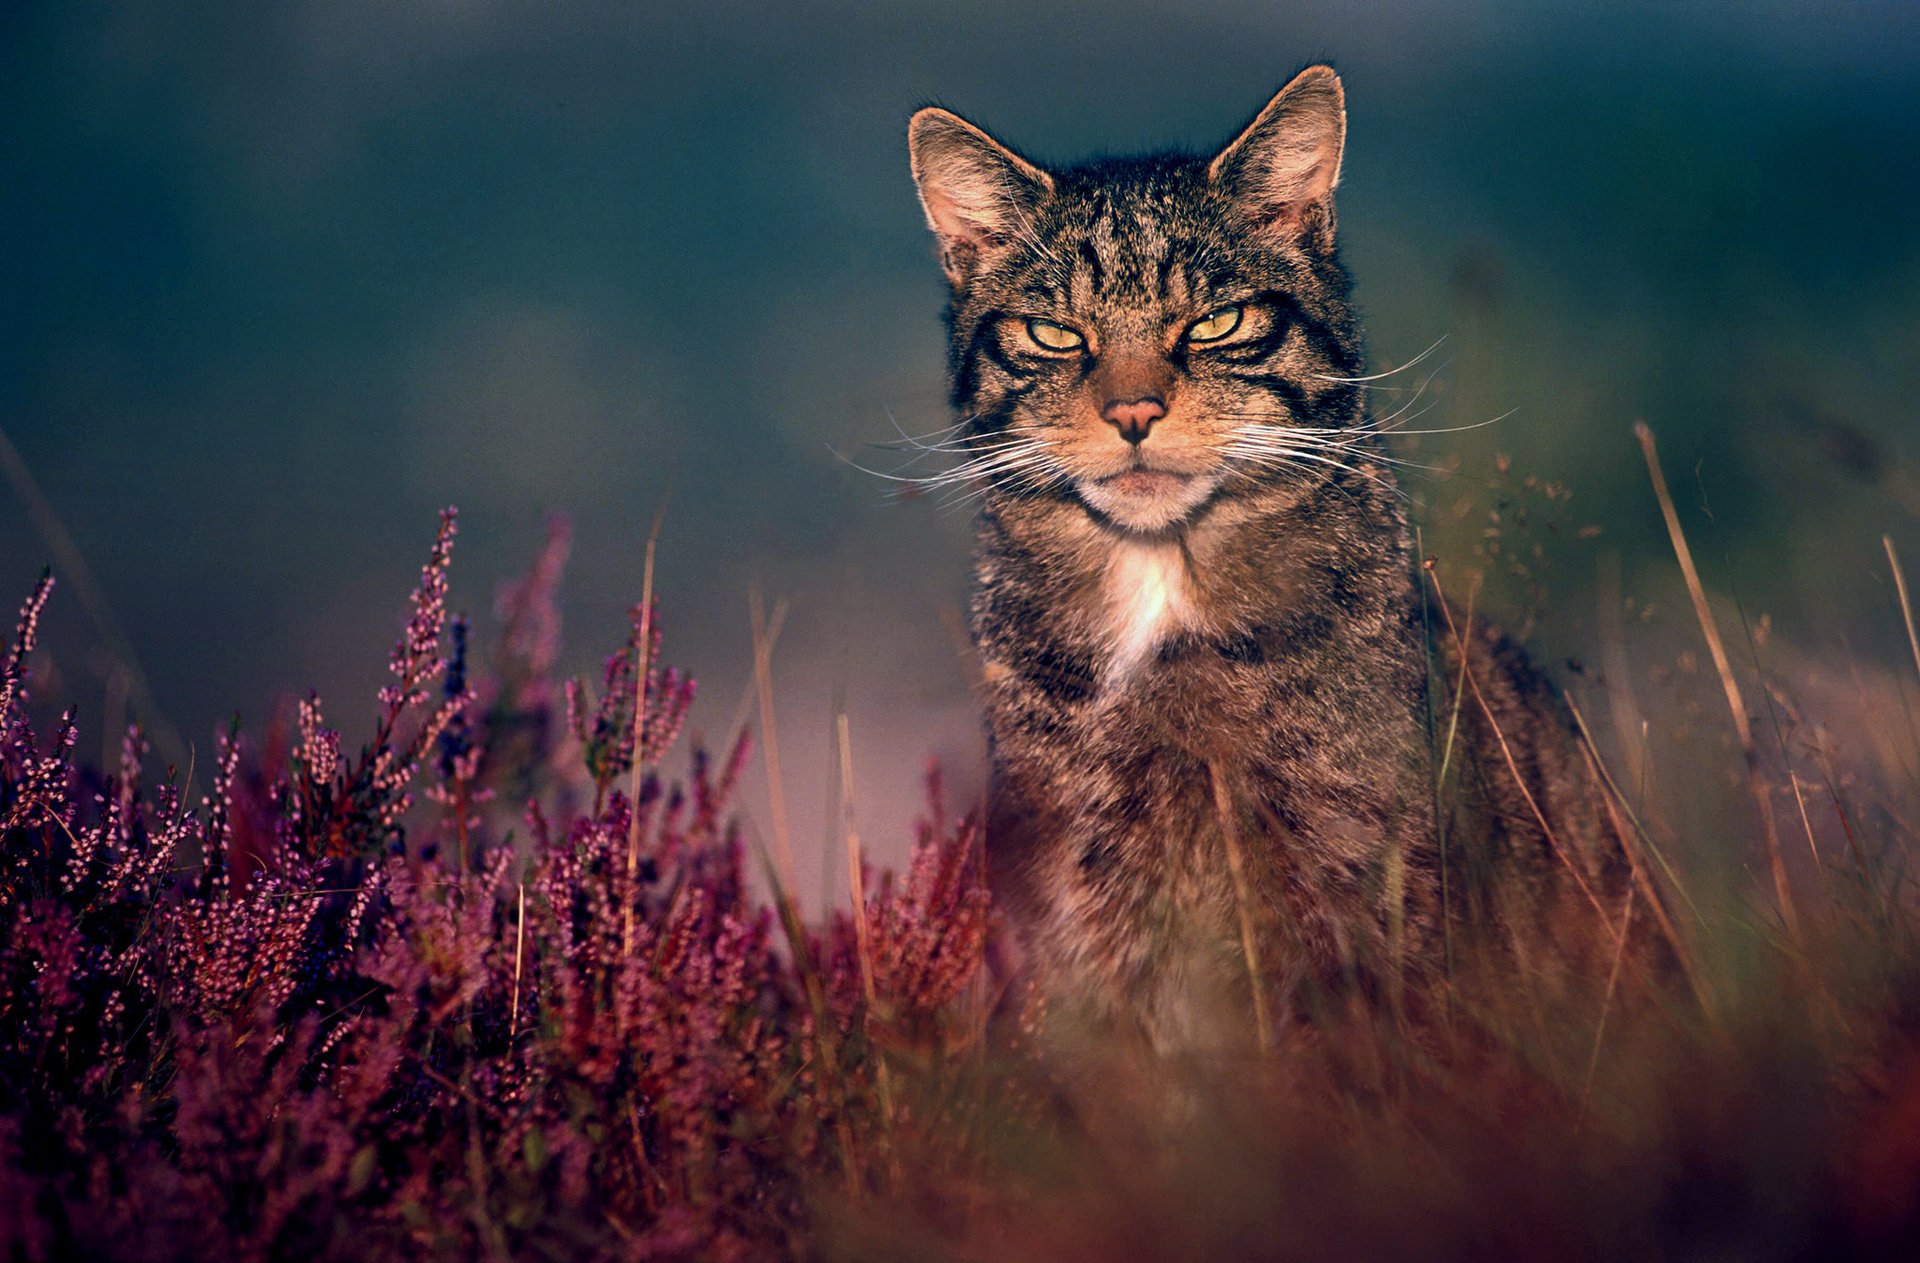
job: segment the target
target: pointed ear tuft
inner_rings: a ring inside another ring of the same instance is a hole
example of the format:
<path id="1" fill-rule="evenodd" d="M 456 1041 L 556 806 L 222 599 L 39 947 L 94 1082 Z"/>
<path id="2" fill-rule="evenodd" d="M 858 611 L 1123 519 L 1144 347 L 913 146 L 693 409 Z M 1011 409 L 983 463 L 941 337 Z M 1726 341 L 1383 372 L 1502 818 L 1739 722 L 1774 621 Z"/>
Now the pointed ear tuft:
<path id="1" fill-rule="evenodd" d="M 1262 227 L 1291 239 L 1309 238 L 1325 248 L 1332 245 L 1334 221 L 1331 195 L 1339 179 L 1345 134 L 1344 93 L 1338 76 L 1329 66 L 1319 65 L 1305 69 L 1274 97 L 1247 128 L 1214 159 L 1208 175 Z"/>
<path id="2" fill-rule="evenodd" d="M 1050 177 L 978 128 L 946 110 L 930 107 L 917 111 L 908 124 L 911 170 L 929 223 L 940 242 L 943 268 L 955 289 L 964 288 L 990 255 L 1006 246 L 1054 187 Z"/>

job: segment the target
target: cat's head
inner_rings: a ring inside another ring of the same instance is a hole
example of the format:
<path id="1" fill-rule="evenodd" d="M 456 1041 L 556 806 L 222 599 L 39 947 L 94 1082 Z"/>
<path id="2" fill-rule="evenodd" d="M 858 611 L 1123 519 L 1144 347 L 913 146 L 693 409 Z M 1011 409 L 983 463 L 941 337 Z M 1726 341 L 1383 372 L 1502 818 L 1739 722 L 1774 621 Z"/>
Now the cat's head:
<path id="1" fill-rule="evenodd" d="M 969 438 L 966 469 L 1006 495 L 1070 496 L 1121 529 L 1151 533 L 1178 528 L 1215 497 L 1243 488 L 1327 472 L 1360 418 L 1353 378 L 1360 363 L 1359 338 L 1335 246 L 1332 196 L 1340 171 L 1346 117 L 1340 80 L 1330 68 L 1318 65 L 1299 74 L 1216 157 L 1170 154 L 1045 171 L 949 111 L 926 107 L 912 116 L 909 139 L 913 174 L 952 289 L 949 314 L 953 395 Z"/>

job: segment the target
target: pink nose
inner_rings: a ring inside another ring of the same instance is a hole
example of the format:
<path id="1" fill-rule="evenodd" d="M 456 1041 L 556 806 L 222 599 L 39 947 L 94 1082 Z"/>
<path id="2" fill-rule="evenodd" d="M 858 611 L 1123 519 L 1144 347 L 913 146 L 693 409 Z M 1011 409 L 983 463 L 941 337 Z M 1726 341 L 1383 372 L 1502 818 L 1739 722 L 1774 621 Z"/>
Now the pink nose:
<path id="1" fill-rule="evenodd" d="M 1103 413 L 1103 418 L 1115 427 L 1127 442 L 1137 445 L 1144 441 L 1154 424 L 1165 416 L 1166 410 L 1163 400 L 1152 395 L 1126 402 L 1116 401 L 1108 404 Z"/>

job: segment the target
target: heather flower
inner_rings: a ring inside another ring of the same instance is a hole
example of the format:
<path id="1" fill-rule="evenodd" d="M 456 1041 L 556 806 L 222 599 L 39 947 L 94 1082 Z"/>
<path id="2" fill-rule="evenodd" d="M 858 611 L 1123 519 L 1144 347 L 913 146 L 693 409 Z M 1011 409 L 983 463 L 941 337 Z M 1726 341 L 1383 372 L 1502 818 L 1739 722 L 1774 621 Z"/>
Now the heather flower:
<path id="1" fill-rule="evenodd" d="M 949 836 L 928 835 L 917 846 L 903 881 L 891 873 L 868 873 L 874 986 L 882 1000 L 909 1011 L 933 1015 L 953 1002 L 981 965 L 987 922 L 987 892 L 975 859 L 980 845 L 976 828 L 968 823 Z"/>
<path id="2" fill-rule="evenodd" d="M 10 793 L 0 799 L 7 806 L 0 814 L 0 835 L 32 821 L 36 815 L 47 821 L 64 827 L 69 824 L 71 809 L 67 796 L 71 753 L 78 736 L 74 712 L 70 709 L 63 713 L 59 727 L 46 754 L 38 754 L 33 747 L 30 730 L 18 729 L 15 751 L 16 766 L 6 788 Z"/>
<path id="3" fill-rule="evenodd" d="M 1218 1170 L 1232 1171 L 1230 1214 L 1171 1184 L 1176 1157 L 1209 1144 L 1167 1144 L 1150 1073 L 1102 1080 L 1088 1072 L 1037 1074 L 1026 1050 L 1039 1020 L 1030 1004 L 995 1030 L 988 1012 L 1009 993 L 1009 973 L 989 948 L 989 910 L 977 820 L 956 818 L 937 779 L 906 868 L 863 868 L 857 907 L 808 926 L 775 916 L 750 882 L 733 800 L 750 750 L 746 734 L 713 755 L 695 750 L 683 781 L 662 770 L 693 700 L 692 684 L 665 663 L 655 610 L 636 610 L 594 693 L 571 687 L 569 728 L 578 742 L 560 740 L 554 595 L 567 536 L 556 525 L 531 575 L 502 599 L 501 643 L 447 613 L 450 510 L 414 594 L 370 736 L 354 756 L 309 693 L 264 743 L 230 730 L 197 780 L 151 772 L 138 728 L 122 733 L 116 767 L 89 771 L 75 761 L 77 718 L 71 711 L 36 732 L 17 683 L 23 678 L 50 582 L 41 581 L 0 661 L 0 1251 L 8 1258 L 1057 1256 L 1156 1252 L 1136 1223 L 1255 1226 L 1276 1242 L 1362 1191 L 1452 1188 L 1397 1164 L 1444 1155 L 1458 1184 L 1530 1190 L 1531 1206 L 1580 1222 L 1528 1173 L 1552 1163 L 1570 1137 L 1603 1137 L 1606 1178 L 1654 1165 L 1629 1143 L 1641 1123 L 1633 1108 L 1607 1112 L 1605 1060 L 1594 1061 L 1598 1027 L 1611 1042 L 1626 1019 L 1586 1011 L 1535 1022 L 1572 1034 L 1504 1072 L 1491 1023 L 1473 1027 L 1463 1055 L 1443 1026 L 1354 1041 L 1295 1039 L 1283 1056 L 1250 1068 L 1206 1065 L 1179 1108 L 1228 1099 Z M 1908 1065 L 1915 1045 L 1875 1016 L 1898 980 L 1893 971 L 1836 974 L 1794 1022 L 1845 1050 L 1849 1075 Z M 1877 1224 L 1898 1220 L 1899 1182 L 1912 1170 L 1897 1117 L 1855 1106 L 1824 1148 L 1821 1120 L 1795 1118 L 1794 1145 L 1814 1155 L 1836 1154 L 1834 1170 L 1863 1172 Z M 1500 1083 L 1484 1115 L 1442 1116 L 1474 1141 L 1450 1144 L 1437 1106 L 1476 1103 L 1481 1078 Z M 1557 1057 L 1593 1080 L 1592 1106 L 1553 1077 Z M 1351 1137 L 1372 1137 L 1384 1174 L 1370 1184 Z M 1412 1046 L 1393 1066 L 1410 1089 L 1380 1086 L 1379 1060 Z M 1766 1155 L 1772 1170 L 1804 1170 L 1825 1157 Z M 1337 1113 L 1339 1146 L 1302 1127 Z M 1714 1075 L 1690 1073 L 1694 1094 L 1720 1101 Z M 1469 1240 L 1507 1240 L 1468 1215 Z M 1873 925 L 1896 923 L 1895 901 L 1875 903 Z M 1236 1250 L 1200 1232 L 1206 1258 Z M 1920 958 L 1889 930 L 1889 955 Z M 1499 1140 L 1530 1159 L 1503 1165 Z"/>
<path id="4" fill-rule="evenodd" d="M 324 726 L 320 699 L 315 693 L 298 703 L 298 718 L 300 741 L 298 757 L 304 772 L 304 779 L 315 788 L 331 786 L 341 770 L 340 739 L 339 733 Z"/>
<path id="5" fill-rule="evenodd" d="M 863 900 L 852 912 L 837 914 L 815 949 L 828 976 L 834 1013 L 843 1024 L 859 1026 L 867 1037 L 896 1050 L 951 1050 L 977 1034 L 977 1018 L 955 1003 L 985 965 L 990 904 L 979 862 L 981 841 L 976 821 L 949 822 L 942 784 L 936 768 L 927 779 L 928 812 L 918 825 L 918 838 L 904 878 L 863 865 Z"/>
<path id="6" fill-rule="evenodd" d="M 390 669 L 397 682 L 382 689 L 380 697 L 390 716 L 396 716 L 403 709 L 426 701 L 423 688 L 446 669 L 440 643 L 447 616 L 445 600 L 448 589 L 447 572 L 457 528 L 457 510 L 450 507 L 441 513 L 438 534 L 411 601 L 413 611 L 406 629 L 390 656 Z"/>
<path id="7" fill-rule="evenodd" d="M 24 674 L 26 661 L 33 649 L 37 637 L 39 621 L 55 582 L 50 571 L 43 574 L 23 606 L 16 625 L 15 635 L 4 660 L 0 660 L 0 723 L 4 723 L 15 705 L 22 697 L 20 686 Z"/>
<path id="8" fill-rule="evenodd" d="M 569 727 L 585 750 L 588 770 L 595 785 L 597 802 L 603 802 L 608 788 L 632 769 L 637 758 L 642 768 L 653 765 L 677 738 L 695 696 L 695 682 L 660 664 L 661 629 L 655 613 L 635 605 L 630 614 L 632 631 L 624 647 L 608 658 L 603 673 L 601 697 L 589 721 L 584 685 L 569 681 L 567 691 Z"/>

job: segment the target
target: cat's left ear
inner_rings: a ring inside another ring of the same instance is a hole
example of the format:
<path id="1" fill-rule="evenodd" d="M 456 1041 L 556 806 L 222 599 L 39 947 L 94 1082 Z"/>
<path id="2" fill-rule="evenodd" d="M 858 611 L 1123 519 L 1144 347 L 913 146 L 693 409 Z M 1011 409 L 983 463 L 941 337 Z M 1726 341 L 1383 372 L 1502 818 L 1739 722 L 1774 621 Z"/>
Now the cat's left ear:
<path id="1" fill-rule="evenodd" d="M 1054 190 L 1047 174 L 954 113 L 929 106 L 914 113 L 908 126 L 911 169 L 929 224 L 940 241 L 943 266 L 954 289 L 963 289 L 992 254 L 1008 245 L 1030 218 L 1034 208 Z"/>
<path id="2" fill-rule="evenodd" d="M 1339 180 L 1346 125 L 1342 84 L 1331 66 L 1317 65 L 1302 71 L 1273 98 L 1248 127 L 1211 162 L 1208 176 L 1265 228 L 1290 239 L 1304 239 L 1330 248 L 1334 230 L 1332 194 Z"/>

